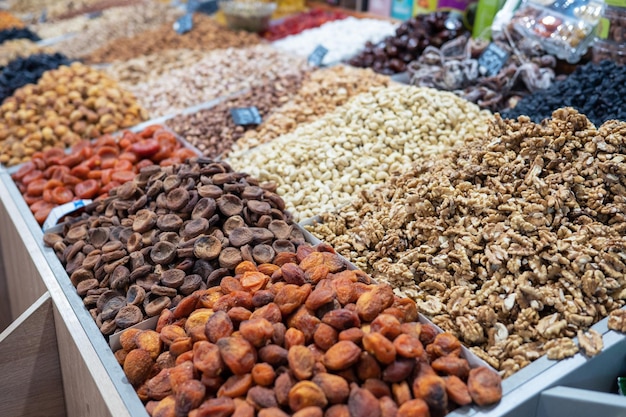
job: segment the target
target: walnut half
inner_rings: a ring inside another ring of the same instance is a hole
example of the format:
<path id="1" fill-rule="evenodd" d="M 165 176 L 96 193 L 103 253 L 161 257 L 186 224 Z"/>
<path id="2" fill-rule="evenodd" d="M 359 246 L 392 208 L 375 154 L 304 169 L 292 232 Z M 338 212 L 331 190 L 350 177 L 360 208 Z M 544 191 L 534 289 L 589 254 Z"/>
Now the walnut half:
<path id="1" fill-rule="evenodd" d="M 586 332 L 579 330 L 577 335 L 578 339 L 578 343 L 581 349 L 586 356 L 592 357 L 600 353 L 603 348 L 603 344 L 602 335 L 592 329 L 590 329 Z"/>
<path id="2" fill-rule="evenodd" d="M 554 360 L 561 360 L 573 356 L 577 353 L 579 349 L 571 338 L 563 337 L 561 338 L 553 339 L 545 343 L 544 348 L 546 352 L 549 359 Z"/>
<path id="3" fill-rule="evenodd" d="M 626 333 L 626 310 L 618 309 L 620 310 L 615 310 L 610 313 L 608 321 L 608 329 L 616 331 Z"/>

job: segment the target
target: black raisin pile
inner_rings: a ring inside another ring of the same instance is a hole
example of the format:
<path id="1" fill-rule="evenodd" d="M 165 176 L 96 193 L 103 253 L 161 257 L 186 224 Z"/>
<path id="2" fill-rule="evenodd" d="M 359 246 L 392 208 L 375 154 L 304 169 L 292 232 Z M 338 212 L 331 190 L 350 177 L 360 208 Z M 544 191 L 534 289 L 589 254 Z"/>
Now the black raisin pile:
<path id="1" fill-rule="evenodd" d="M 564 107 L 572 107 L 584 114 L 598 127 L 606 121 L 611 119 L 626 120 L 626 66 L 621 66 L 611 61 L 604 61 L 598 64 L 590 63 L 577 68 L 567 79 L 555 83 L 549 88 L 524 97 L 514 108 L 502 113 L 504 118 L 515 118 L 521 115 L 528 115 L 536 124 L 549 117 L 556 109 Z"/>
<path id="2" fill-rule="evenodd" d="M 35 42 L 41 40 L 39 36 L 27 28 L 13 28 L 0 31 L 0 44 L 10 40 L 19 39 L 29 39 Z"/>
<path id="3" fill-rule="evenodd" d="M 18 58 L 12 61 L 5 67 L 1 69 L 0 76 L 0 102 L 12 95 L 15 90 L 27 84 L 36 83 L 45 71 L 57 68 L 62 65 L 68 65 L 72 62 L 64 55 L 59 53 L 53 54 L 35 54 L 25 58 Z"/>

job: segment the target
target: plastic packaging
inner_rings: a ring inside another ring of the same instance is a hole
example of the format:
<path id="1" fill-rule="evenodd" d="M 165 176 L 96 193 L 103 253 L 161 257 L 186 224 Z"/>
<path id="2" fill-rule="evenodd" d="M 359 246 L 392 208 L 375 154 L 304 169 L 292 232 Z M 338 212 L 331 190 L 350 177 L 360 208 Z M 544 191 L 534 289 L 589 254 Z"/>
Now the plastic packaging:
<path id="1" fill-rule="evenodd" d="M 594 39 L 594 31 L 599 22 L 604 5 L 602 0 L 561 0 L 549 1 L 525 0 L 513 17 L 514 28 L 527 36 L 540 42 L 543 48 L 550 53 L 571 63 L 575 63 L 583 56 Z"/>
<path id="2" fill-rule="evenodd" d="M 272 14 L 276 9 L 276 3 L 268 3 L 260 1 L 223 1 L 218 4 L 220 9 L 224 14 L 228 25 L 231 29 L 242 30 L 258 33 L 265 31 L 269 26 L 270 18 Z"/>

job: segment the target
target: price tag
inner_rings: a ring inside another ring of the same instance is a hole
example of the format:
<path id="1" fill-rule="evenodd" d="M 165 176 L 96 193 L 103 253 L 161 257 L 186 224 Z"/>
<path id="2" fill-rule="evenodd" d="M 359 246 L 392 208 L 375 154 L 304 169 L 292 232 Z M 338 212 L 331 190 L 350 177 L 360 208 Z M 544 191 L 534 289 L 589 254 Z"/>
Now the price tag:
<path id="1" fill-rule="evenodd" d="M 235 124 L 243 126 L 250 125 L 258 125 L 263 121 L 258 110 L 256 107 L 244 107 L 242 108 L 231 108 L 230 110 L 231 116 Z"/>
<path id="2" fill-rule="evenodd" d="M 178 19 L 173 25 L 173 29 L 179 34 L 183 34 L 189 31 L 193 28 L 192 14 L 191 13 L 187 13 Z"/>
<path id="3" fill-rule="evenodd" d="M 91 20 L 92 19 L 98 18 L 98 17 L 102 16 L 103 12 L 101 11 L 96 11 L 94 12 L 88 13 L 87 12 L 86 17 Z"/>
<path id="4" fill-rule="evenodd" d="M 308 63 L 314 66 L 321 66 L 323 60 L 325 56 L 328 52 L 328 49 L 321 45 L 318 45 L 313 52 L 309 55 L 308 59 Z"/>
<path id="5" fill-rule="evenodd" d="M 54 208 L 50 212 L 43 225 L 43 229 L 44 231 L 56 225 L 58 220 L 69 214 L 86 206 L 87 205 L 92 203 L 92 200 L 88 199 L 83 199 L 81 200 L 73 201 Z"/>
<path id="6" fill-rule="evenodd" d="M 210 0 L 206 1 L 200 1 L 196 8 L 196 11 L 204 14 L 211 15 L 216 13 L 218 9 L 218 4 L 217 0 Z"/>
<path id="7" fill-rule="evenodd" d="M 509 53 L 491 42 L 478 59 L 479 68 L 479 72 L 484 75 L 493 76 L 497 75 L 509 58 Z"/>

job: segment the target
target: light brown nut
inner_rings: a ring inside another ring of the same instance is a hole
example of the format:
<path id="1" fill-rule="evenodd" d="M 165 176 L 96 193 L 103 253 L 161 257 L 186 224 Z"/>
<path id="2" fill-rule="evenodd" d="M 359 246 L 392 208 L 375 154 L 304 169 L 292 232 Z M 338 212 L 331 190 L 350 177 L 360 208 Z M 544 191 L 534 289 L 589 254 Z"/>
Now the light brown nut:
<path id="1" fill-rule="evenodd" d="M 626 310 L 621 309 L 617 309 L 612 311 L 609 315 L 608 322 L 608 328 L 619 332 L 626 333 Z"/>
<path id="2" fill-rule="evenodd" d="M 578 343 L 581 349 L 586 356 L 591 357 L 595 356 L 601 352 L 604 346 L 603 344 L 602 335 L 592 329 L 587 330 L 586 332 L 579 330 L 577 335 L 578 339 Z"/>

